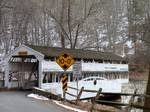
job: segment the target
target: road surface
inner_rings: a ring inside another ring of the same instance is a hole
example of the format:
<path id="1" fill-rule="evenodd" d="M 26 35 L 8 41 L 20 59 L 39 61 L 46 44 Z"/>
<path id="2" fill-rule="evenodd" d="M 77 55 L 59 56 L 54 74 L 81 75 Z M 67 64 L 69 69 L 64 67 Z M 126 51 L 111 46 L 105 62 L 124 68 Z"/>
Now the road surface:
<path id="1" fill-rule="evenodd" d="M 25 92 L 19 92 L 13 91 L 15 92 L 0 92 L 0 112 L 69 112 L 69 111 L 56 105 L 52 102 L 48 101 L 43 101 L 30 98 L 29 98 L 25 95 L 29 94 Z"/>

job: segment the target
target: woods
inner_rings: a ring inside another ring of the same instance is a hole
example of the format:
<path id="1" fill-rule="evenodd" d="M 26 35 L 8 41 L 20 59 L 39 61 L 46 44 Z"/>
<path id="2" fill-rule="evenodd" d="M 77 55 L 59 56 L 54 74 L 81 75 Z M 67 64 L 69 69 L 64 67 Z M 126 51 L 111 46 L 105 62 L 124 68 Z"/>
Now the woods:
<path id="1" fill-rule="evenodd" d="M 126 54 L 121 53 L 121 56 L 126 56 L 131 50 L 134 57 L 133 61 L 137 62 L 141 57 L 145 58 L 138 63 L 146 63 L 149 56 L 149 47 L 150 43 L 149 36 L 149 25 L 150 21 L 149 12 L 150 1 L 148 0 L 99 0 L 50 0 L 29 0 L 25 1 L 21 0 L 1 0 L 0 3 L 0 48 L 1 54 L 6 54 L 21 44 L 26 44 L 44 46 L 54 46 L 66 48 L 77 49 L 92 49 L 98 51 L 123 52 Z"/>
<path id="2" fill-rule="evenodd" d="M 25 44 L 43 46 L 59 47 L 75 49 L 90 49 L 100 51 L 114 52 L 119 55 L 124 57 L 125 56 L 128 58 L 130 63 L 142 65 L 144 67 L 148 68 L 149 62 L 149 48 L 150 44 L 149 33 L 150 27 L 149 29 L 150 20 L 149 13 L 150 1 L 148 0 L 98 0 L 48 0 L 26 0 L 28 1 L 20 0 L 0 0 L 0 53 L 4 55 L 8 54 L 12 50 L 21 44 Z"/>
<path id="3" fill-rule="evenodd" d="M 18 46 L 20 44 L 29 44 L 45 46 L 57 46 L 70 48 L 74 49 L 78 48 L 85 49 L 105 50 L 114 51 L 115 49 L 115 45 L 119 43 L 125 44 L 128 39 L 128 29 L 130 22 L 128 15 L 128 4 L 133 5 L 128 3 L 128 0 L 111 0 L 113 1 L 105 0 L 75 0 L 77 1 L 69 0 L 30 0 L 26 1 L 20 0 L 0 0 L 0 29 L 1 33 L 0 37 L 1 49 L 4 54 L 6 54 L 11 50 Z"/>

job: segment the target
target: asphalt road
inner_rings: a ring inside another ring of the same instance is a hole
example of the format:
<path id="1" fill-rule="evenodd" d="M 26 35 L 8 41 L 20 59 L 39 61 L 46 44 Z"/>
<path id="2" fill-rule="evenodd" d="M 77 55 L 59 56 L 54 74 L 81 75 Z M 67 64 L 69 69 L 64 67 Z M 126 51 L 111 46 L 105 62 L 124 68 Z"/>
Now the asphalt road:
<path id="1" fill-rule="evenodd" d="M 49 101 L 43 101 L 30 98 L 29 98 L 25 95 L 29 94 L 25 92 L 0 92 L 0 112 L 69 112 L 69 111 L 54 104 L 53 102 Z"/>

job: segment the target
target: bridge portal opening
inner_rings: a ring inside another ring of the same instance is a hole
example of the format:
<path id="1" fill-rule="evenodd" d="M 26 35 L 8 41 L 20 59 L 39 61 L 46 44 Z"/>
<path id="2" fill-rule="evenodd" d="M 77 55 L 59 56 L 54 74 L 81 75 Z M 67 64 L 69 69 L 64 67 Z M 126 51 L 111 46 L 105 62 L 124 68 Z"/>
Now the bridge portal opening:
<path id="1" fill-rule="evenodd" d="M 38 66 L 39 62 L 37 58 L 33 55 L 21 56 L 15 56 L 15 55 L 11 57 L 8 62 L 9 66 L 9 72 L 8 81 L 9 83 L 8 87 L 11 88 L 18 88 L 29 89 L 33 87 L 34 86 L 38 86 Z"/>

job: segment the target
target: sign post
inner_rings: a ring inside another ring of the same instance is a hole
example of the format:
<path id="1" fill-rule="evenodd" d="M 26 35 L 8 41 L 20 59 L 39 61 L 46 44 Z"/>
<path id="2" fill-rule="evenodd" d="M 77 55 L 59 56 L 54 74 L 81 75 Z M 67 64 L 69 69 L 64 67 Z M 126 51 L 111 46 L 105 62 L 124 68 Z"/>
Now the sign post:
<path id="1" fill-rule="evenodd" d="M 63 53 L 63 54 L 59 56 L 56 60 L 56 62 L 64 71 L 64 75 L 62 77 L 62 82 L 63 96 L 64 100 L 65 98 L 65 93 L 67 90 L 68 77 L 67 76 L 66 71 L 73 63 L 74 65 L 74 61 L 75 62 L 73 58 L 70 54 L 66 53 Z"/>
<path id="2" fill-rule="evenodd" d="M 68 81 L 68 77 L 65 73 L 62 78 L 62 84 L 63 94 L 63 98 L 66 99 L 65 92 L 67 91 Z"/>
<path id="3" fill-rule="evenodd" d="M 81 65 L 81 61 L 77 61 L 79 62 L 75 62 L 75 64 L 73 66 L 73 75 L 75 76 L 76 74 L 77 84 L 77 97 L 78 95 L 79 85 L 78 84 L 79 76 L 81 76 L 81 72 L 82 66 Z"/>

